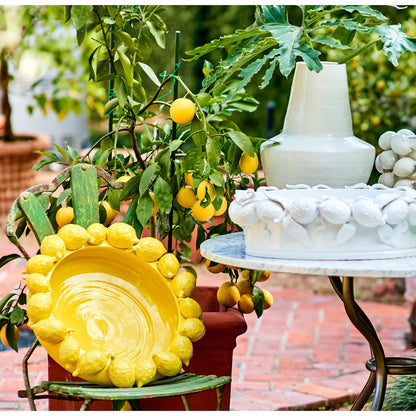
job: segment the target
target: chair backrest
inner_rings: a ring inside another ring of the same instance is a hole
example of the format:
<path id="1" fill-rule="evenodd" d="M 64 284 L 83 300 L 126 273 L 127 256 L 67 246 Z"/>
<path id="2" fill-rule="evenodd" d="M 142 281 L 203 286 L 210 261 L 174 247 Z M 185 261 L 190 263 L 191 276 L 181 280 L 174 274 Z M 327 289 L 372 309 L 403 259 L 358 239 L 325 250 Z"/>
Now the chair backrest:
<path id="1" fill-rule="evenodd" d="M 27 259 L 30 257 L 22 245 L 19 239 L 15 224 L 20 212 L 33 232 L 37 240 L 40 244 L 47 235 L 55 234 L 55 230 L 46 213 L 48 206 L 44 207 L 38 196 L 45 194 L 51 195 L 69 178 L 72 197 L 72 203 L 74 211 L 74 223 L 78 224 L 85 228 L 94 223 L 99 222 L 99 198 L 98 189 L 103 178 L 111 188 L 121 189 L 125 183 L 114 181 L 107 172 L 100 168 L 93 165 L 85 164 L 77 164 L 64 170 L 49 184 L 43 184 L 34 186 L 21 193 L 18 198 L 14 201 L 7 219 L 6 233 L 10 241 L 17 246 L 22 253 Z"/>

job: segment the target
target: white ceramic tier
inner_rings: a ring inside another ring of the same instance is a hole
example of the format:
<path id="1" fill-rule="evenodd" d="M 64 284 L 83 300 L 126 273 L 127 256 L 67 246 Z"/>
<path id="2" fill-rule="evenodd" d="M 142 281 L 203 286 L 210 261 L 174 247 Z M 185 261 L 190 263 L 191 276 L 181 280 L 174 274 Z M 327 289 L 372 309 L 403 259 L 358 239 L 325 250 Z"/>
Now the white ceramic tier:
<path id="1" fill-rule="evenodd" d="M 323 62 L 323 68 L 320 72 L 310 71 L 304 62 L 297 62 L 282 133 L 263 143 L 260 150 L 262 164 L 267 184 L 280 188 L 301 183 L 312 186 L 322 184 L 337 188 L 358 183 L 367 183 L 373 167 L 376 148 L 353 135 L 351 111 L 349 101 L 346 66 L 331 62 Z"/>

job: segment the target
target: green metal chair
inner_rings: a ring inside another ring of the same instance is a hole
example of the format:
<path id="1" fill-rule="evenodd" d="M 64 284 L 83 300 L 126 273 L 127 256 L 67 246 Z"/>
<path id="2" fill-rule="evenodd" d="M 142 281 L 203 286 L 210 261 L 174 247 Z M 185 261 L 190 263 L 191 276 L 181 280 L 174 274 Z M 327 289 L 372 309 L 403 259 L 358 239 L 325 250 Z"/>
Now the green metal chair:
<path id="1" fill-rule="evenodd" d="M 111 187 L 115 189 L 121 189 L 125 184 L 113 180 L 105 171 L 92 165 L 80 164 L 64 169 L 51 183 L 34 186 L 21 193 L 12 206 L 7 221 L 6 233 L 10 241 L 17 246 L 26 259 L 30 258 L 19 239 L 27 223 L 33 232 L 39 244 L 48 235 L 55 234 L 55 230 L 46 213 L 47 209 L 55 209 L 49 204 L 51 195 L 64 185 L 64 192 L 71 193 L 74 212 L 74 222 L 86 228 L 91 224 L 99 222 L 98 184 L 103 180 Z M 35 400 L 48 398 L 68 400 L 84 401 L 80 410 L 88 410 L 92 401 L 111 400 L 114 410 L 119 410 L 125 402 L 129 401 L 135 411 L 140 409 L 140 399 L 181 396 L 185 409 L 190 410 L 187 395 L 211 389 L 216 389 L 217 397 L 217 410 L 221 410 L 223 391 L 226 385 L 231 382 L 231 378 L 226 376 L 218 377 L 214 375 L 198 375 L 190 373 L 183 373 L 177 376 L 164 378 L 139 388 L 115 388 L 98 386 L 88 382 L 43 381 L 39 386 L 30 387 L 28 372 L 28 363 L 31 355 L 39 343 L 36 339 L 23 359 L 23 370 L 26 389 L 18 392 L 19 397 L 25 397 L 29 399 L 31 410 L 36 410 Z M 16 228 L 16 222 L 20 217 L 20 221 Z"/>

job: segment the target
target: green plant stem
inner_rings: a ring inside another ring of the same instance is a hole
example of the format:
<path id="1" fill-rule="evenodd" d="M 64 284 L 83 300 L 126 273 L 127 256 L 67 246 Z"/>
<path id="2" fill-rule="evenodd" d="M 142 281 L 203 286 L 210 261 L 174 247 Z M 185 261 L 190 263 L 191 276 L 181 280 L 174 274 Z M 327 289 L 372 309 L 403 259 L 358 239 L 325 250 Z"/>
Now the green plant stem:
<path id="1" fill-rule="evenodd" d="M 122 128 L 118 130 L 116 129 L 109 132 L 97 140 L 91 147 L 85 155 L 81 158 L 80 162 L 83 162 L 90 154 L 95 147 L 101 143 L 101 141 L 110 136 L 114 134 L 118 131 L 119 132 L 128 131 L 130 130 L 130 126 L 129 128 Z"/>
<path id="2" fill-rule="evenodd" d="M 368 49 L 370 48 L 380 40 L 378 39 L 376 39 L 374 40 L 360 48 L 355 50 L 350 54 L 338 61 L 339 64 L 343 64 L 346 63 L 352 59 L 356 56 L 362 54 Z"/>
<path id="3" fill-rule="evenodd" d="M 101 17 L 100 17 L 98 12 L 94 7 L 94 12 L 95 12 L 100 23 L 101 31 L 104 39 L 104 43 L 108 53 L 112 70 L 114 74 L 117 74 L 114 63 L 113 57 L 111 53 L 111 49 L 108 45 L 106 39 L 107 34 L 104 28 Z"/>
<path id="4" fill-rule="evenodd" d="M 146 165 L 141 156 L 141 154 L 137 145 L 137 141 L 136 139 L 135 132 L 136 120 L 132 118 L 131 122 L 129 130 L 128 129 L 131 138 L 132 148 L 135 155 L 139 163 L 142 170 L 146 170 Z"/>

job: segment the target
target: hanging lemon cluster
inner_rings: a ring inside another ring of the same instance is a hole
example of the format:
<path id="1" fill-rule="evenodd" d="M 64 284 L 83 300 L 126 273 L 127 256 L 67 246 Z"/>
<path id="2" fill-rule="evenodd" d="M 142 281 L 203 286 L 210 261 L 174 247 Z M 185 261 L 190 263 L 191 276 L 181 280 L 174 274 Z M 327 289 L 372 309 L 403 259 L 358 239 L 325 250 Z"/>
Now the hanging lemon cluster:
<path id="1" fill-rule="evenodd" d="M 177 259 L 172 253 L 168 253 L 160 241 L 151 237 L 138 238 L 133 227 L 124 223 L 114 223 L 107 228 L 103 224 L 95 223 L 86 229 L 77 224 L 67 224 L 60 228 L 57 234 L 45 237 L 41 243 L 40 254 L 34 256 L 28 260 L 25 272 L 26 285 L 29 291 L 27 305 L 28 324 L 44 347 L 55 359 L 62 366 L 76 376 L 85 380 L 105 385 L 113 385 L 117 387 L 139 387 L 165 376 L 173 376 L 181 373 L 183 365 L 188 365 L 193 353 L 193 344 L 204 336 L 205 328 L 201 318 L 202 311 L 200 305 L 190 297 L 195 287 L 196 279 L 192 273 L 186 271 L 179 273 L 180 265 Z M 173 332 L 168 350 L 154 352 L 150 357 L 141 358 L 137 363 L 129 361 L 94 345 L 88 350 L 81 348 L 77 339 L 79 329 L 72 329 L 54 316 L 54 304 L 51 286 L 52 273 L 55 266 L 69 254 L 75 251 L 96 246 L 108 246 L 128 252 L 153 266 L 166 280 L 170 289 L 175 295 L 180 313 L 177 328 Z"/>

